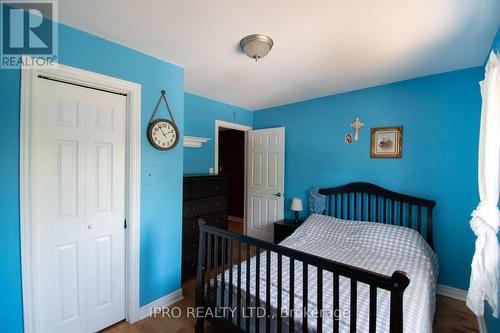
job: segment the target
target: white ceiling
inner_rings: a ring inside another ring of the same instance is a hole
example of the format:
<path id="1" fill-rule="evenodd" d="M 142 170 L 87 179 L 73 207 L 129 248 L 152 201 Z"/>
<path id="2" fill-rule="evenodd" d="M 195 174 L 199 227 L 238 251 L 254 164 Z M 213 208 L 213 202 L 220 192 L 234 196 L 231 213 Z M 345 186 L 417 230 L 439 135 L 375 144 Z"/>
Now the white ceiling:
<path id="1" fill-rule="evenodd" d="M 59 21 L 69 25 L 185 67 L 185 87 L 186 91 L 253 110 L 431 74 L 481 65 L 485 59 L 491 43 L 500 22 L 500 0 L 256 0 L 247 1 L 229 0 L 146 0 L 137 1 L 108 0 L 59 0 Z M 255 33 L 268 34 L 276 42 L 268 56 L 257 63 L 240 52 L 238 46 L 239 40 L 246 35 Z"/>

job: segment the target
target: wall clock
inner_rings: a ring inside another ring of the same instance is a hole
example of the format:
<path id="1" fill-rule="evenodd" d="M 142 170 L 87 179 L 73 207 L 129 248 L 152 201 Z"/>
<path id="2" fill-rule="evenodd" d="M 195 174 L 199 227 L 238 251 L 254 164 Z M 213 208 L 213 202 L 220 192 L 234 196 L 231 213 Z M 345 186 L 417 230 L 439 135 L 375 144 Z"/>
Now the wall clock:
<path id="1" fill-rule="evenodd" d="M 179 133 L 176 124 L 172 121 L 165 119 L 157 119 L 149 123 L 147 134 L 151 145 L 157 149 L 162 150 L 168 150 L 174 148 L 177 144 L 179 140 Z"/>
<path id="2" fill-rule="evenodd" d="M 165 96 L 166 92 L 162 89 L 160 98 L 150 119 L 148 126 L 147 133 L 148 139 L 152 146 L 157 149 L 163 151 L 168 150 L 174 148 L 178 144 L 179 138 L 179 132 L 177 127 L 167 100 Z M 157 111 L 162 100 L 164 101 L 167 107 L 168 112 L 170 116 L 171 120 L 161 118 L 153 120 Z"/>

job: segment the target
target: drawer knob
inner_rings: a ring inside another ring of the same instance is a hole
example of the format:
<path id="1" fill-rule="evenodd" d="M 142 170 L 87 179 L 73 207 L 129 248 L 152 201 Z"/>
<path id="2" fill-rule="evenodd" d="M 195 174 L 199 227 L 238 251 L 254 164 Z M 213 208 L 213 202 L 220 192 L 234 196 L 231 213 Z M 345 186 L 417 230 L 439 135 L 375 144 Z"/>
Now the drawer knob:
<path id="1" fill-rule="evenodd" d="M 193 225 L 191 228 L 193 231 L 196 230 L 196 227 Z"/>
<path id="2" fill-rule="evenodd" d="M 191 188 L 191 193 L 192 193 L 196 192 L 196 188 L 192 187 L 194 188 Z"/>
<path id="3" fill-rule="evenodd" d="M 196 210 L 195 206 L 194 208 L 193 206 L 191 209 L 192 212 L 195 212 Z"/>
<path id="4" fill-rule="evenodd" d="M 221 186 L 217 185 L 215 186 L 215 190 L 220 190 L 221 188 Z"/>
<path id="5" fill-rule="evenodd" d="M 194 262 L 192 262 L 191 265 L 193 267 L 195 267 L 196 263 Z"/>
<path id="6" fill-rule="evenodd" d="M 219 201 L 218 203 L 217 201 L 215 204 L 216 207 L 219 207 L 220 205 Z"/>
<path id="7" fill-rule="evenodd" d="M 213 222 L 218 223 L 221 221 L 219 219 L 214 219 L 216 220 Z"/>

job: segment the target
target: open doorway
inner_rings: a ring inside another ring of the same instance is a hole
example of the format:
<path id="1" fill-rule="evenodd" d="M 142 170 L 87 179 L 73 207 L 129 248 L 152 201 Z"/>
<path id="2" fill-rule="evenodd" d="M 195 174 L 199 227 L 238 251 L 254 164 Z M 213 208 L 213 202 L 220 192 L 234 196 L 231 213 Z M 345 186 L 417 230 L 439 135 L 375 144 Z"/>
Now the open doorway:
<path id="1" fill-rule="evenodd" d="M 228 178 L 228 229 L 233 232 L 244 233 L 245 227 L 245 199 L 246 195 L 245 172 L 245 158 L 246 152 L 245 148 L 246 132 L 252 128 L 237 124 L 220 121 L 216 121 L 215 164 L 215 169 L 217 173 L 226 175 Z"/>

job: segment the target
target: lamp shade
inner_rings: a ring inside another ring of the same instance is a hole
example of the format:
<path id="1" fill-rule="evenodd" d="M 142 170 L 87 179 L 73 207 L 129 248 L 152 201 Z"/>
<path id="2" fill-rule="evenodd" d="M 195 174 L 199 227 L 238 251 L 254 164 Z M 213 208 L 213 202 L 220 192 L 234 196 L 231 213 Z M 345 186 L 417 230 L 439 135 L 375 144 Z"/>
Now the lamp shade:
<path id="1" fill-rule="evenodd" d="M 302 211 L 303 209 L 302 202 L 300 198 L 292 198 L 291 206 L 291 210 L 294 211 Z"/>

